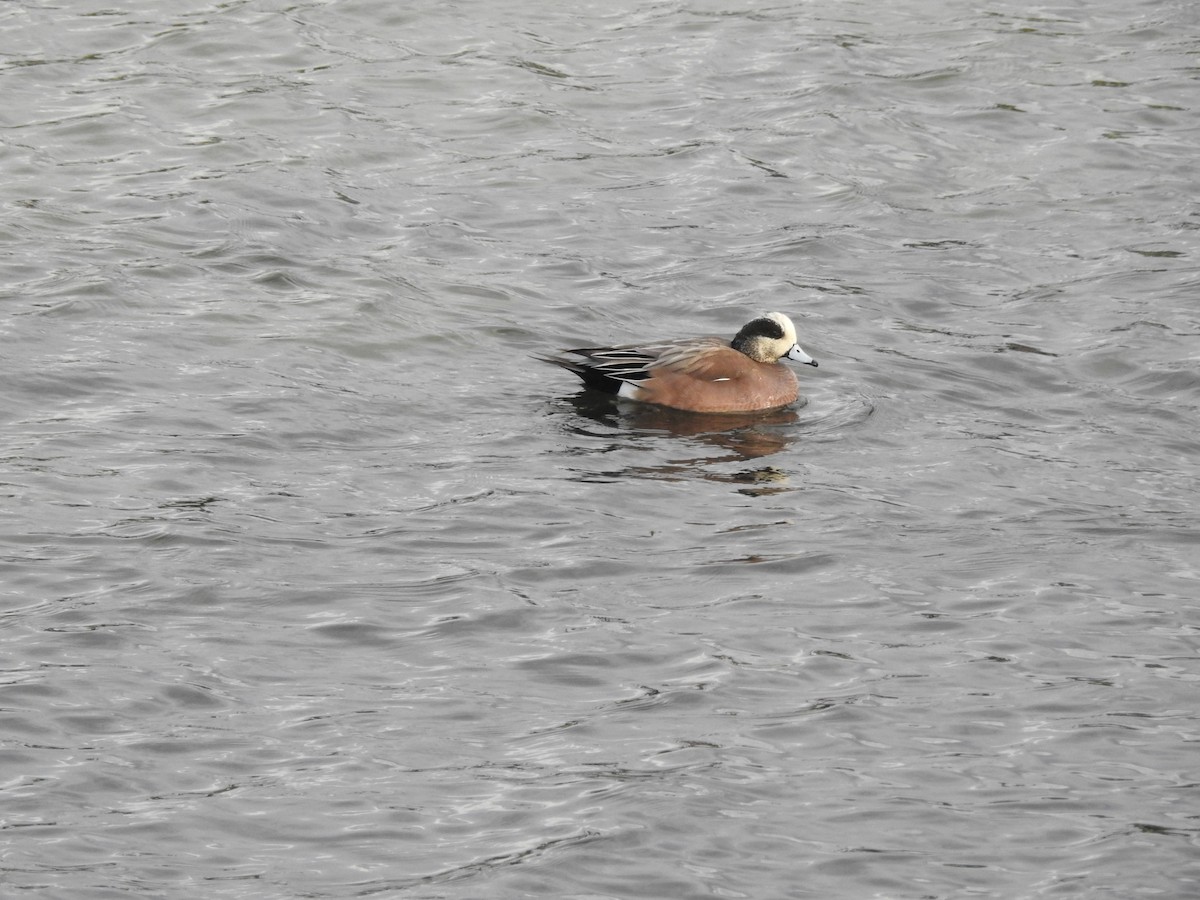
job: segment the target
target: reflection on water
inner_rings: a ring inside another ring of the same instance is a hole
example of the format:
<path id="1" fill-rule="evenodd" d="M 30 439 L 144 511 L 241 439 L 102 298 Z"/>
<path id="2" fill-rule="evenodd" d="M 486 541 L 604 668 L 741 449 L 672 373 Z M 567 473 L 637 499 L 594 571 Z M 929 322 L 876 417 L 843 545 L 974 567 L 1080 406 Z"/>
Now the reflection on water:
<path id="1" fill-rule="evenodd" d="M 581 428 L 576 423 L 567 429 L 578 434 L 607 435 L 613 449 L 648 442 L 655 445 L 664 440 L 677 441 L 664 456 L 652 465 L 630 464 L 617 469 L 590 472 L 580 478 L 586 481 L 615 481 L 630 477 L 670 479 L 700 479 L 747 486 L 741 489 L 744 493 L 756 495 L 787 489 L 787 476 L 777 469 L 765 467 L 729 472 L 712 469 L 717 465 L 755 460 L 780 453 L 804 437 L 797 427 L 801 417 L 796 408 L 791 407 L 756 413 L 734 414 L 699 414 L 618 399 L 598 391 L 584 390 L 568 401 L 577 416 L 591 421 L 599 428 Z"/>
<path id="2" fill-rule="evenodd" d="M 565 401 L 573 413 L 561 426 L 568 432 L 591 438 L 604 438 L 604 443 L 586 452 L 602 453 L 639 446 L 653 447 L 656 456 L 667 456 L 652 465 L 633 464 L 580 476 L 585 480 L 618 480 L 624 477 L 695 478 L 744 486 L 741 493 L 762 495 L 791 489 L 787 475 L 777 467 L 769 466 L 730 471 L 714 468 L 724 464 L 753 461 L 779 454 L 804 441 L 822 438 L 838 429 L 861 423 L 871 415 L 874 405 L 860 393 L 845 386 L 845 396 L 833 396 L 831 391 L 822 391 L 817 402 L 804 395 L 792 406 L 762 412 L 714 414 L 688 412 L 615 398 L 603 392 L 583 389 Z M 594 426 L 582 426 L 578 419 L 589 420 Z M 663 439 L 677 443 L 662 444 Z"/>

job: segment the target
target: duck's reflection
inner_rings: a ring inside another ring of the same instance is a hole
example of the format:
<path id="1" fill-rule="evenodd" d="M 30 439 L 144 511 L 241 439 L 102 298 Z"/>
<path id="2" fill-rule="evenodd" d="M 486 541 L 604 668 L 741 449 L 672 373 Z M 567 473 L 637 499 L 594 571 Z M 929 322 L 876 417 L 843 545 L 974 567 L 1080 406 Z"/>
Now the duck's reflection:
<path id="1" fill-rule="evenodd" d="M 569 400 L 579 416 L 601 425 L 606 433 L 616 432 L 639 441 L 647 438 L 664 437 L 689 439 L 680 445 L 693 451 L 685 457 L 677 457 L 653 466 L 629 466 L 617 472 L 592 473 L 592 477 L 636 476 L 673 478 L 698 476 L 710 480 L 747 485 L 745 492 L 755 494 L 785 490 L 786 474 L 770 466 L 729 473 L 708 472 L 705 467 L 721 463 L 762 460 L 785 449 L 799 438 L 795 425 L 801 420 L 796 408 L 790 407 L 755 413 L 706 414 L 680 411 L 647 404 L 621 400 L 594 391 L 586 390 Z M 630 443 L 623 441 L 613 445 L 612 450 L 627 448 Z"/>

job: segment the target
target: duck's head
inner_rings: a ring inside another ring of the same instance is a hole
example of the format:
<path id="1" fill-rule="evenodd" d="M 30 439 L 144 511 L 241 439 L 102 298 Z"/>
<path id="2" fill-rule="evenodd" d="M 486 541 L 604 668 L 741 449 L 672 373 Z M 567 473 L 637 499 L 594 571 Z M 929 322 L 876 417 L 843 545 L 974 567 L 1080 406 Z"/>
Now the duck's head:
<path id="1" fill-rule="evenodd" d="M 797 344 L 795 328 L 789 317 L 779 312 L 771 312 L 756 318 L 742 327 L 731 343 L 732 347 L 759 362 L 772 363 L 787 359 L 814 366 L 819 364 Z"/>

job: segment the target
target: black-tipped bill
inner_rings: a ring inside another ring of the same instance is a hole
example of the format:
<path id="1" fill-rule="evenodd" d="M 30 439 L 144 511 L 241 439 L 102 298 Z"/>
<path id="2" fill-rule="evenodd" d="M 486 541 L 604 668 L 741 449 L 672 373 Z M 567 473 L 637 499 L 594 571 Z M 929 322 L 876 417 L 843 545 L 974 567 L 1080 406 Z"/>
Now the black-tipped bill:
<path id="1" fill-rule="evenodd" d="M 806 353 L 798 344 L 794 344 L 784 358 L 816 367 L 818 366 L 818 362 Z"/>

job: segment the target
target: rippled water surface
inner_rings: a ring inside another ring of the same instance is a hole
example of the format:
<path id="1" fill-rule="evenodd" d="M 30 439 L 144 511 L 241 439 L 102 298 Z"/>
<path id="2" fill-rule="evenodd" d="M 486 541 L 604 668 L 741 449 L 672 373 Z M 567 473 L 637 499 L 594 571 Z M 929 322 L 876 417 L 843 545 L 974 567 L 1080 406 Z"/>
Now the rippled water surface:
<path id="1" fill-rule="evenodd" d="M 11 897 L 406 898 L 1178 898 L 1200 895 L 1200 517 L 1199 12 L 1192 1 L 1028 4 L 612 2 L 12 2 L 0 4 L 0 348 L 0 887 Z M 613 404 L 531 357 L 561 347 L 734 331 L 755 312 L 788 311 L 821 369 L 801 371 L 805 401 L 773 415 L 711 418 Z"/>

